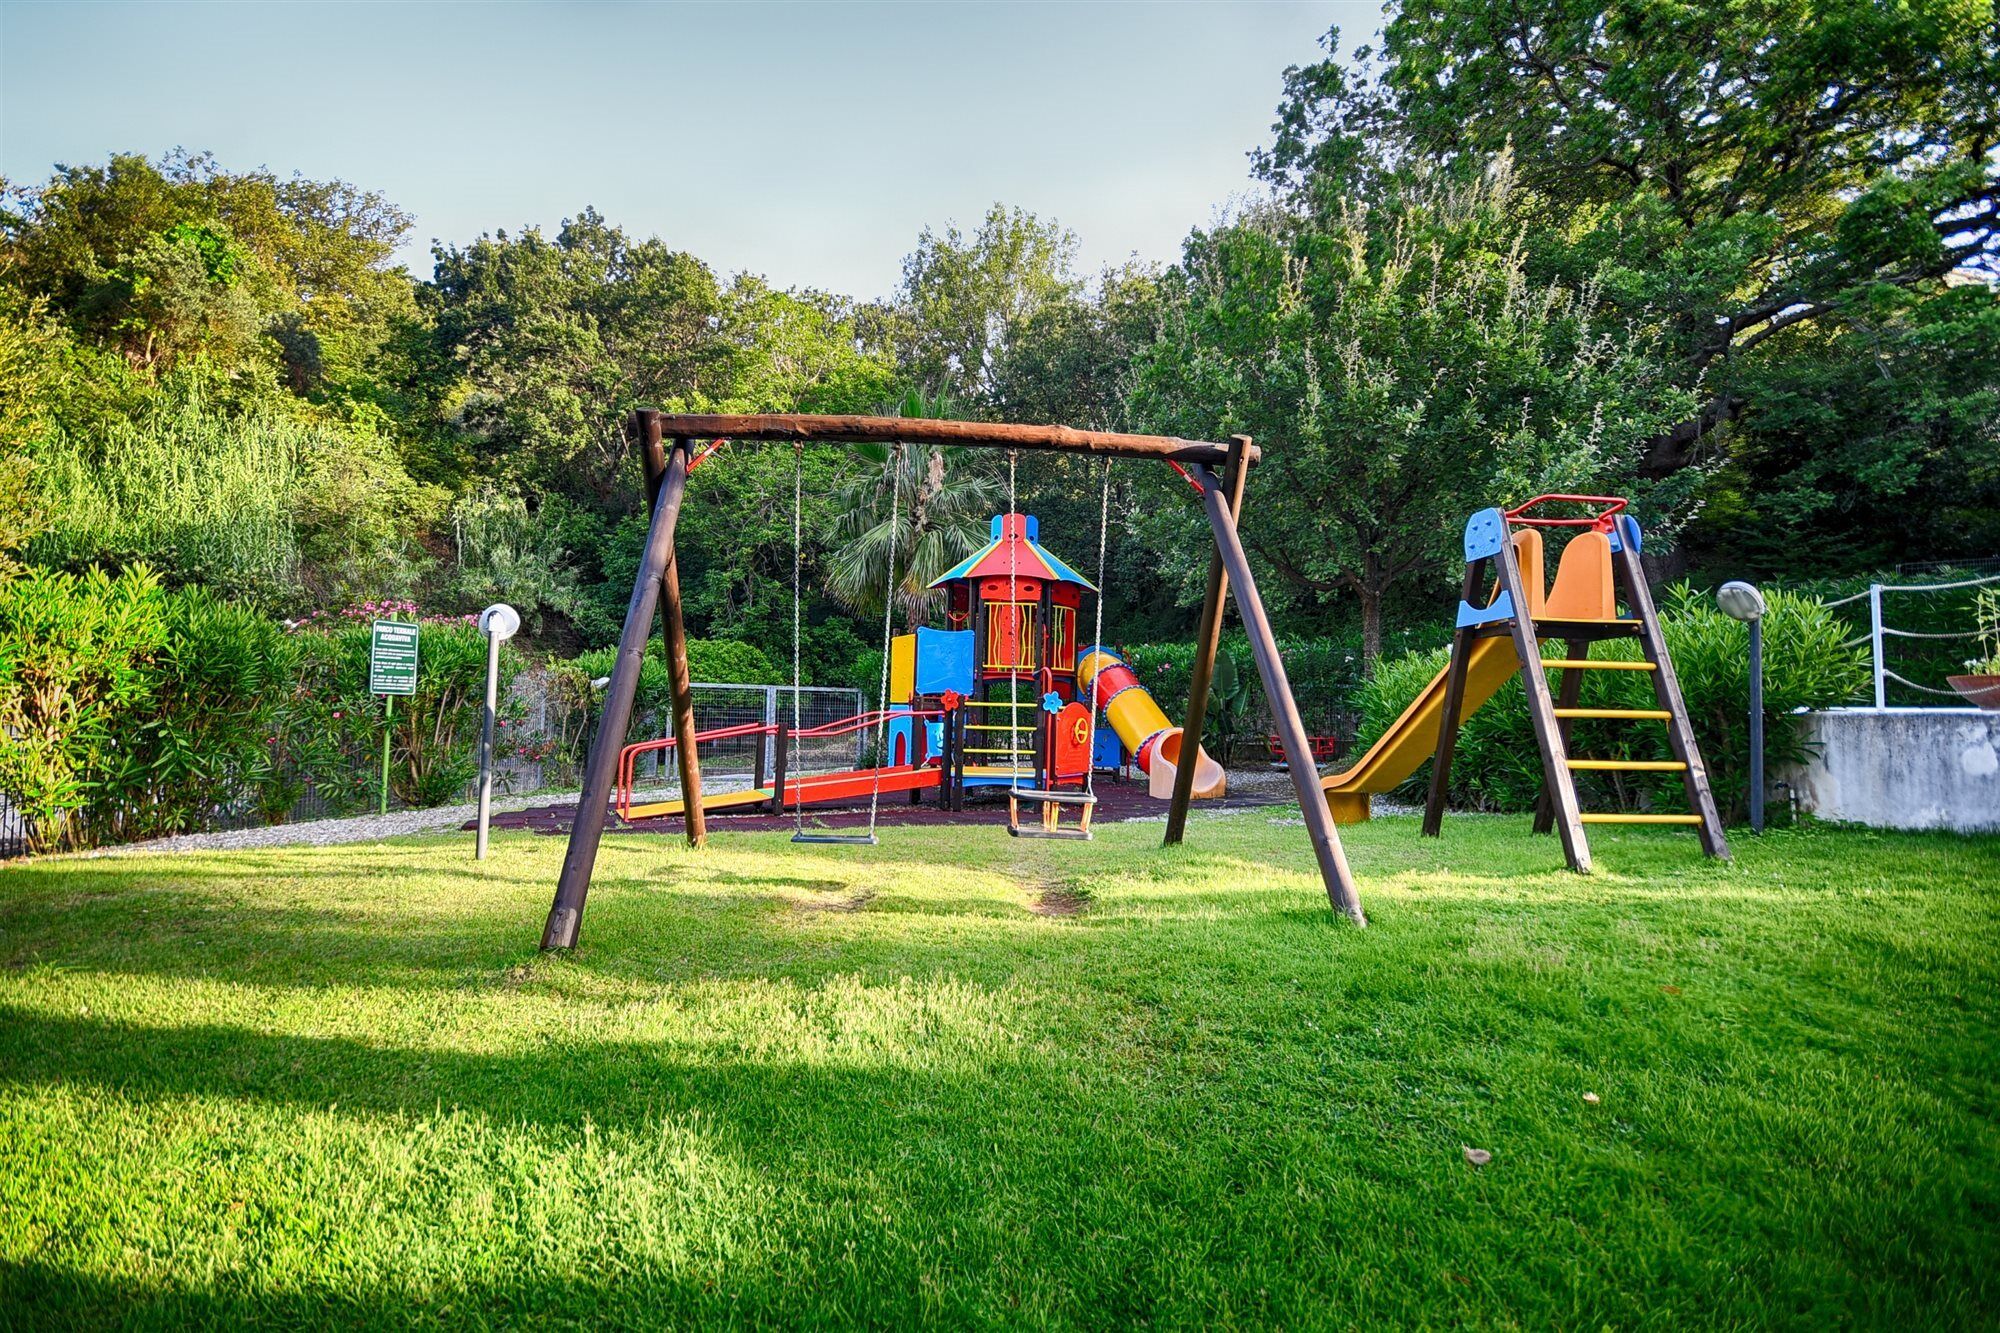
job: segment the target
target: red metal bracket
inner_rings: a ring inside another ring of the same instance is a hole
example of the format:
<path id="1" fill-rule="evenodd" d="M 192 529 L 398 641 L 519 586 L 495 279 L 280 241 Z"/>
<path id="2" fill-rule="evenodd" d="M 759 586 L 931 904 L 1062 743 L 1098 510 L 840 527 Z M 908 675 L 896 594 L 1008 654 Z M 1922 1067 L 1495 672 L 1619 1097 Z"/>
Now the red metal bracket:
<path id="1" fill-rule="evenodd" d="M 1197 495 L 1205 495 L 1205 489 L 1200 482 L 1195 479 L 1183 465 L 1174 459 L 1169 458 L 1165 460 L 1187 482 Z"/>
<path id="2" fill-rule="evenodd" d="M 712 440 L 690 459 L 687 470 L 690 474 L 705 461 L 729 442 L 726 438 L 718 438 Z"/>

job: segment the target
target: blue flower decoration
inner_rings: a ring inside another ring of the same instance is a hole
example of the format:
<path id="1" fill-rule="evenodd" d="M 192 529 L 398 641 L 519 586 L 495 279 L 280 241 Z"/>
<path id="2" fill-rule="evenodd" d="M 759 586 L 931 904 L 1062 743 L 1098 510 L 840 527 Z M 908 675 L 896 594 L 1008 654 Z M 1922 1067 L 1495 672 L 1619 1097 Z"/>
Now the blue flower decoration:
<path id="1" fill-rule="evenodd" d="M 1058 692 L 1050 691 L 1042 696 L 1041 706 L 1044 711 L 1052 714 L 1059 713 L 1064 706 L 1064 702 Z"/>

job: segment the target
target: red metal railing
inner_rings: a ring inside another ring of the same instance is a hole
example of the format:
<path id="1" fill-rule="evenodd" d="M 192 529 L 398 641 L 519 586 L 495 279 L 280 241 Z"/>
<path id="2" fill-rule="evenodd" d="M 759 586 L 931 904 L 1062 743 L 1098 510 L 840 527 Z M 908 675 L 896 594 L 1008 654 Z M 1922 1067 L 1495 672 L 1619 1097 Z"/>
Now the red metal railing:
<path id="1" fill-rule="evenodd" d="M 1615 516 L 1627 507 L 1628 501 L 1622 497 L 1558 493 L 1551 493 L 1537 496 L 1513 508 L 1503 511 L 1508 521 L 1528 526 L 1557 527 L 1567 526 L 1590 527 L 1609 532 Z M 1555 503 L 1593 504 L 1609 506 L 1595 515 L 1584 517 L 1526 517 L 1527 512 L 1539 506 Z"/>
<path id="2" fill-rule="evenodd" d="M 930 719 L 941 717 L 943 711 L 893 708 L 865 712 L 809 728 L 789 730 L 789 737 L 804 740 L 830 738 L 866 730 L 903 717 Z M 677 745 L 677 737 L 665 737 L 656 740 L 629 744 L 621 749 L 617 773 L 615 806 L 622 818 L 629 814 L 636 777 L 636 759 L 642 755 L 673 748 Z M 694 740 L 698 743 L 755 736 L 760 738 L 777 734 L 778 725 L 754 722 L 716 728 L 696 733 Z"/>

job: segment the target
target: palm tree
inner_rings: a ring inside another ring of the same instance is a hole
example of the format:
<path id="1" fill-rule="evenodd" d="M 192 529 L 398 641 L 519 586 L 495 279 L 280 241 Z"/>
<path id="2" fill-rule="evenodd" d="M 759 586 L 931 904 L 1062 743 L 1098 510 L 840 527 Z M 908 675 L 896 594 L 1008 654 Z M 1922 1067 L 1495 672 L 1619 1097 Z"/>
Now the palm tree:
<path id="1" fill-rule="evenodd" d="M 928 584 L 988 541 L 990 516 L 1005 504 L 1005 489 L 976 450 L 905 443 L 899 446 L 870 445 L 854 451 L 862 464 L 836 491 L 835 545 L 828 562 L 827 585 L 834 598 L 859 615 L 882 615 L 893 551 L 895 570 L 894 598 L 906 633 L 914 630 L 934 611 L 941 595 Z M 906 418 L 950 419 L 955 413 L 948 397 L 912 390 L 890 415 Z"/>

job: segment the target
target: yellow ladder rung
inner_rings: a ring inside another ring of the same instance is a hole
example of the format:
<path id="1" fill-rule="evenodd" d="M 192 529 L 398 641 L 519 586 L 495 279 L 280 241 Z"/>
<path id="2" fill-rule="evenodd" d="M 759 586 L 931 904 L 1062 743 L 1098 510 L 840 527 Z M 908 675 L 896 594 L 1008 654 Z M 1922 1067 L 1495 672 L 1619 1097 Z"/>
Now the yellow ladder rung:
<path id="1" fill-rule="evenodd" d="M 1664 720 L 1672 717 L 1668 710 L 1588 708 L 1558 708 L 1552 710 L 1557 719 L 1601 719 Z"/>
<path id="2" fill-rule="evenodd" d="M 1693 814 L 1636 814 L 1614 813 L 1584 813 L 1580 815 L 1580 822 L 1587 824 L 1640 824 L 1663 825 L 1697 825 L 1702 822 L 1700 816 Z"/>
<path id="3" fill-rule="evenodd" d="M 1687 764 L 1676 761 L 1641 761 L 1590 759 L 1569 759 L 1565 761 L 1567 768 L 1578 770 L 1609 771 L 1677 772 L 1687 770 Z"/>
<path id="4" fill-rule="evenodd" d="M 1003 748 L 971 747 L 965 747 L 965 752 L 971 754 L 1023 755 L 1032 756 L 1033 750 L 1026 750 Z"/>
<path id="5" fill-rule="evenodd" d="M 1563 658 L 1559 659 L 1541 659 L 1544 668 L 1650 671 L 1657 670 L 1657 666 L 1652 662 L 1614 659 L 1582 659 Z"/>

